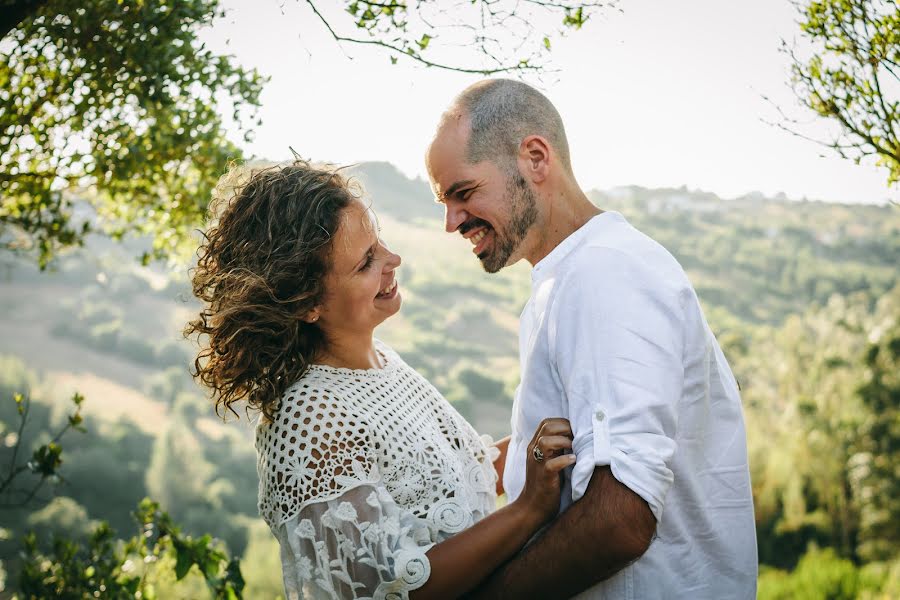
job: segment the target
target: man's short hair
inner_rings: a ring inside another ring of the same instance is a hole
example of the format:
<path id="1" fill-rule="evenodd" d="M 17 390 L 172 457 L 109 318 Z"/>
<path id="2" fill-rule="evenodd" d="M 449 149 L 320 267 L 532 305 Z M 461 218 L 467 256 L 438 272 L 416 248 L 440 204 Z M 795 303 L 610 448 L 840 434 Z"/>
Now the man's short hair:
<path id="1" fill-rule="evenodd" d="M 492 79 L 472 85 L 462 92 L 455 103 L 470 118 L 470 133 L 466 153 L 469 163 L 477 163 L 490 158 L 501 167 L 513 170 L 522 139 L 530 135 L 539 135 L 547 139 L 558 155 L 561 163 L 571 173 L 571 166 L 568 142 L 561 117 L 551 102 L 537 90 L 522 82 L 506 79 Z"/>

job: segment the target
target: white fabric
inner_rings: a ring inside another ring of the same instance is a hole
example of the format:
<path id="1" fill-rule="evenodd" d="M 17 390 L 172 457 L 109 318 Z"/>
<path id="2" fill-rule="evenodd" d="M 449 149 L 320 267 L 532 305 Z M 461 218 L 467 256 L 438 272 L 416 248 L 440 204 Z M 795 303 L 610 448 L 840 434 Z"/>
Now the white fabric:
<path id="1" fill-rule="evenodd" d="M 431 571 L 426 552 L 437 543 L 469 527 L 495 509 L 495 474 L 488 440 L 482 439 L 437 391 L 390 349 L 379 342 L 375 345 L 385 363 L 384 369 L 352 370 L 315 365 L 285 392 L 273 423 L 259 422 L 256 433 L 260 512 L 280 544 L 286 599 L 302 598 L 403 598 L 426 582 Z"/>
<path id="2" fill-rule="evenodd" d="M 504 487 L 511 500 L 517 498 L 524 485 L 525 450 L 535 428 L 544 417 L 559 416 L 571 419 L 577 463 L 568 469 L 561 511 L 583 496 L 596 466 L 609 465 L 614 476 L 647 502 L 657 520 L 657 535 L 643 557 L 578 598 L 655 598 L 728 599 L 756 598 L 757 550 L 744 425 L 738 388 L 730 369 L 702 313 L 697 297 L 682 268 L 664 248 L 635 229 L 617 212 L 599 214 L 553 249 L 532 271 L 532 294 L 520 320 L 520 358 L 522 379 L 516 393 L 511 424 L 512 434 L 504 474 Z"/>

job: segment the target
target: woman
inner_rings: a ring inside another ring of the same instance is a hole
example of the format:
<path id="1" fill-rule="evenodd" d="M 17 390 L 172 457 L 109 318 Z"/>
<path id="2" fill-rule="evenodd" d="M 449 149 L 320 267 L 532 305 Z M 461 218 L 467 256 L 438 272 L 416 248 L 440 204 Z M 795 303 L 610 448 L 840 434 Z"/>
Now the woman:
<path id="1" fill-rule="evenodd" d="M 402 261 L 380 241 L 375 220 L 358 193 L 337 171 L 298 162 L 251 173 L 245 183 L 222 185 L 230 192 L 213 203 L 215 223 L 206 233 L 193 279 L 193 291 L 206 307 L 186 329 L 206 343 L 194 364 L 199 378 L 213 390 L 218 408 L 231 409 L 240 400 L 262 413 L 257 430 L 260 512 L 279 542 L 287 598 L 455 598 L 473 589 L 558 512 L 561 470 L 574 463 L 568 424 L 563 418 L 544 421 L 532 440 L 536 460 L 529 461 L 525 491 L 518 500 L 494 512 L 496 475 L 486 446 L 471 427 L 430 384 L 373 335 L 376 326 L 399 311 L 402 296 L 394 273 Z"/>

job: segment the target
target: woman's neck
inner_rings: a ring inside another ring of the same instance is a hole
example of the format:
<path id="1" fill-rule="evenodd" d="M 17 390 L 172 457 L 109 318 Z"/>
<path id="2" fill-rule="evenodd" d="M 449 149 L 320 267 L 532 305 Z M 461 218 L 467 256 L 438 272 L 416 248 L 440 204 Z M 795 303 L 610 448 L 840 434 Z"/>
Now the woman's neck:
<path id="1" fill-rule="evenodd" d="M 316 362 L 329 366 L 338 368 L 361 369 L 380 369 L 384 366 L 379 355 L 374 346 L 373 332 L 364 336 L 342 337 L 329 340 L 327 346 L 316 358 Z"/>

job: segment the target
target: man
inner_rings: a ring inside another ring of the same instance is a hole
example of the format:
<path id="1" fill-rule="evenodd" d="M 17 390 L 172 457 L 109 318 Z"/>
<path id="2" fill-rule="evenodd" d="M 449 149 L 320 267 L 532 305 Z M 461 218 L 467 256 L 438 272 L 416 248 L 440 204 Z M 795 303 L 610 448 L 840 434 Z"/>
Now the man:
<path id="1" fill-rule="evenodd" d="M 464 90 L 443 116 L 425 159 L 436 198 L 446 206 L 446 231 L 460 233 L 474 244 L 473 251 L 489 274 L 524 258 L 532 264 L 532 293 L 519 321 L 521 381 L 515 397 L 503 483 L 510 500 L 522 492 L 526 460 L 546 460 L 538 453 L 526 456 L 527 437 L 545 417 L 563 416 L 571 420 L 577 461 L 567 474 L 560 515 L 522 553 L 495 574 L 475 595 L 486 598 L 704 598 L 715 599 L 756 598 L 757 551 L 744 426 L 737 386 L 730 369 L 705 320 L 693 288 L 679 264 L 664 248 L 629 225 L 622 215 L 597 209 L 580 189 L 572 171 L 567 140 L 559 114 L 544 96 L 524 83 L 489 79 Z"/>

